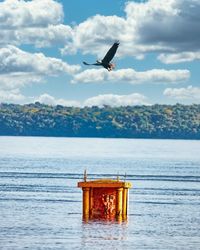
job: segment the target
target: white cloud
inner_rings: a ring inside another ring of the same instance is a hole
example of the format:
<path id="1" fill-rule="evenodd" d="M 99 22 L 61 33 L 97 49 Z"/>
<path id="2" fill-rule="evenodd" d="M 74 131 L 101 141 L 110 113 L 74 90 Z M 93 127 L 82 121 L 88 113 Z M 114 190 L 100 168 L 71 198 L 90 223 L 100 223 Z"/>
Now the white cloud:
<path id="1" fill-rule="evenodd" d="M 31 101 L 33 99 L 27 98 L 20 93 L 20 89 L 24 87 L 25 85 L 33 83 L 37 83 L 45 81 L 45 77 L 50 76 L 56 76 L 60 74 L 73 74 L 77 72 L 81 67 L 77 65 L 70 65 L 63 61 L 59 59 L 49 57 L 45 57 L 42 53 L 36 53 L 32 54 L 27 52 L 22 51 L 14 46 L 9 45 L 9 46 L 0 49 L 0 102 L 9 102 L 20 103 L 26 101 L 24 100 Z"/>
<path id="2" fill-rule="evenodd" d="M 165 89 L 163 94 L 168 97 L 178 100 L 184 100 L 199 101 L 200 103 L 200 88 L 198 87 L 189 86 L 186 88 L 167 88 Z"/>
<path id="3" fill-rule="evenodd" d="M 27 52 L 22 51 L 14 46 L 9 45 L 9 46 L 0 49 L 0 74 L 1 80 L 0 85 L 0 89 L 5 88 L 10 88 L 10 89 L 22 86 L 27 83 L 34 82 L 38 82 L 42 80 L 46 76 L 55 76 L 62 73 L 73 74 L 79 71 L 80 66 L 76 65 L 70 65 L 63 61 L 59 59 L 49 57 L 45 57 L 43 53 L 36 53 L 32 54 Z"/>
<path id="4" fill-rule="evenodd" d="M 0 27 L 3 28 L 29 27 L 33 27 L 37 26 L 44 27 L 50 24 L 57 24 L 63 21 L 63 12 L 62 5 L 56 1 L 50 0 L 36 0 L 32 1 L 16 0 L 6 0 L 0 3 Z"/>
<path id="5" fill-rule="evenodd" d="M 59 59 L 44 56 L 44 54 L 40 53 L 30 53 L 23 51 L 16 47 L 11 45 L 2 48 L 0 48 L 0 74 L 10 73 L 15 72 L 37 73 L 39 75 L 56 75 L 60 73 L 64 73 L 73 74 L 80 70 L 80 66 L 78 65 L 70 65 L 63 61 Z"/>
<path id="6" fill-rule="evenodd" d="M 116 56 L 133 56 L 140 60 L 144 59 L 145 54 L 151 52 L 156 52 L 161 54 L 157 58 L 165 64 L 197 60 L 200 59 L 199 45 L 200 41 L 200 1 L 196 0 L 172 0 L 166 1 L 154 0 L 144 1 L 142 4 L 135 1 L 128 2 L 125 7 L 125 17 L 96 15 L 73 27 L 63 24 L 64 16 L 62 4 L 53 0 L 34 0 L 30 1 L 22 0 L 6 0 L 0 2 L 0 88 L 2 99 L 6 97 L 8 89 L 12 95 L 10 99 L 25 98 L 20 94 L 19 89 L 28 83 L 41 82 L 47 76 L 55 76 L 62 73 L 73 74 L 72 82 L 81 82 L 86 83 L 111 81 L 116 82 L 127 82 L 132 84 L 151 83 L 175 83 L 187 80 L 190 76 L 189 70 L 174 70 L 154 69 L 141 72 L 138 72 L 133 69 L 124 69 L 108 72 L 103 69 L 98 70 L 91 69 L 78 73 L 80 66 L 76 65 L 70 65 L 59 59 L 48 57 L 41 53 L 29 53 L 21 50 L 13 45 L 33 44 L 36 47 L 41 47 L 54 46 L 65 47 L 61 50 L 63 54 L 68 53 L 75 53 L 79 50 L 84 54 L 95 54 L 100 60 L 107 51 L 108 47 L 116 40 L 120 40 L 120 46 L 117 52 Z M 51 101 L 56 102 L 59 100 L 55 99 Z"/>
<path id="7" fill-rule="evenodd" d="M 87 20 L 74 27 L 73 32 L 72 40 L 67 43 L 65 48 L 61 50 L 63 54 L 67 54 L 71 52 L 71 51 L 75 53 L 78 49 L 82 50 L 84 54 L 88 53 L 89 54 L 93 54 L 97 55 L 101 58 L 108 49 L 108 44 L 112 45 L 113 41 L 118 40 L 122 41 L 124 36 L 128 37 L 125 29 L 124 29 L 126 25 L 126 21 L 124 19 L 117 16 L 103 16 L 98 15 L 88 18 Z"/>
<path id="8" fill-rule="evenodd" d="M 6 102 L 13 103 L 19 103 L 25 100 L 25 96 L 20 93 L 19 89 L 16 89 L 12 90 L 0 90 L 0 103 Z"/>
<path id="9" fill-rule="evenodd" d="M 121 95 L 107 94 L 91 97 L 82 102 L 81 102 L 74 100 L 57 99 L 54 97 L 46 93 L 43 94 L 36 98 L 34 98 L 34 101 L 38 101 L 45 104 L 52 105 L 57 105 L 59 104 L 65 106 L 71 106 L 80 107 L 89 106 L 87 107 L 96 106 L 103 107 L 104 105 L 108 105 L 113 107 L 133 105 L 150 105 L 150 104 L 145 96 L 138 93 L 134 93 L 127 95 Z"/>
<path id="10" fill-rule="evenodd" d="M 2 102 L 15 103 L 24 103 L 27 98 L 22 93 L 21 95 L 20 89 L 24 86 L 28 84 L 41 82 L 43 80 L 42 76 L 37 75 L 34 73 L 26 73 L 22 72 L 8 73 L 7 71 L 7 74 L 1 74 L 0 72 L 0 103 Z"/>
<path id="11" fill-rule="evenodd" d="M 163 53 L 158 56 L 158 59 L 164 63 L 167 64 L 180 63 L 185 62 L 189 62 L 200 59 L 200 52 L 196 51 L 198 52 L 185 52 L 174 54 L 165 54 Z"/>
<path id="12" fill-rule="evenodd" d="M 37 83 L 41 82 L 44 80 L 42 76 L 37 75 L 33 73 L 15 72 L 17 73 L 14 73 L 0 74 L 0 90 L 15 90 L 16 88 L 20 88 L 26 85 L 26 84 Z"/>
<path id="13" fill-rule="evenodd" d="M 0 43 L 11 43 L 17 45 L 24 43 L 22 44 L 32 44 L 36 47 L 40 48 L 43 47 L 58 46 L 62 46 L 66 43 L 68 39 L 71 39 L 72 33 L 72 28 L 66 25 L 60 24 L 58 25 L 50 25 L 47 27 L 36 27 L 24 28 L 16 30 L 14 33 L 11 30 L 7 30 L 0 34 L 1 39 L 2 38 Z M 11 42 L 11 37 L 9 36 L 12 36 L 12 40 Z"/>
<path id="14" fill-rule="evenodd" d="M 63 9 L 61 4 L 55 1 L 51 0 L 36 0 L 32 1 L 16 0 L 6 0 L 0 3 L 0 27 L 1 31 L 0 38 L 0 45 L 11 44 L 17 45 L 24 44 L 32 44 L 37 47 L 42 47 L 64 45 L 68 39 L 71 39 L 72 34 L 72 30 L 70 26 L 64 25 L 62 24 L 64 16 Z"/>
<path id="15" fill-rule="evenodd" d="M 145 52 L 155 51 L 169 54 L 174 53 L 191 52 L 195 53 L 199 52 L 200 34 L 200 28 L 199 24 L 200 18 L 200 2 L 197 0 L 170 0 L 166 1 L 154 0 L 150 0 L 143 3 L 129 2 L 126 6 L 125 10 L 127 15 L 127 21 L 128 25 L 133 26 L 137 42 L 136 44 L 141 46 L 137 47 Z"/>
<path id="16" fill-rule="evenodd" d="M 76 26 L 73 30 L 73 35 L 72 40 L 67 42 L 65 49 L 62 50 L 63 53 L 71 51 L 76 52 L 79 48 L 83 53 L 87 53 L 97 55 L 99 59 L 105 54 L 108 47 L 115 39 L 120 40 L 121 44 L 116 56 L 134 56 L 137 58 L 142 58 L 145 53 L 152 52 L 165 53 L 165 54 L 186 52 L 187 53 L 199 53 L 200 33 L 200 1 L 196 0 L 170 0 L 166 1 L 154 0 L 150 0 L 142 3 L 132 1 L 127 3 L 125 9 L 125 17 L 97 15 L 89 18 L 85 21 Z M 195 55 L 189 58 L 200 58 Z"/>
<path id="17" fill-rule="evenodd" d="M 72 84 L 73 83 L 80 82 L 84 83 L 95 82 L 103 82 L 107 81 L 122 82 L 128 82 L 132 84 L 151 83 L 175 83 L 188 80 L 190 76 L 190 72 L 187 70 L 174 70 L 154 69 L 150 70 L 141 72 L 138 72 L 133 69 L 123 69 L 115 71 L 109 72 L 104 69 L 89 69 L 84 71 L 83 71 L 73 76 Z"/>
<path id="18" fill-rule="evenodd" d="M 61 98 L 57 99 L 54 97 L 46 93 L 43 94 L 36 98 L 35 99 L 34 101 L 36 102 L 37 101 L 41 103 L 49 105 L 54 105 L 52 106 L 57 105 L 70 106 L 80 106 L 80 103 L 78 101 L 72 100 L 66 100 Z"/>
<path id="19" fill-rule="evenodd" d="M 108 94 L 100 95 L 93 97 L 89 98 L 84 102 L 84 106 L 96 106 L 103 107 L 104 105 L 108 105 L 114 107 L 122 106 L 126 106 L 131 105 L 129 106 L 138 105 L 150 105 L 145 96 L 138 93 L 132 93 L 134 94 L 126 95 L 120 95 Z"/>
<path id="20" fill-rule="evenodd" d="M 158 58 L 163 62 L 169 63 L 187 61 L 199 59 L 200 27 L 200 2 L 197 0 L 169 0 L 164 2 L 159 0 L 151 0 L 142 2 L 129 1 L 125 6 L 125 16 L 108 16 L 98 15 L 91 17 L 79 24 L 73 27 L 63 24 L 63 18 L 64 16 L 62 4 L 52 0 L 36 0 L 32 1 L 16 0 L 6 0 L 0 3 L 0 26 L 1 30 L 0 37 L 0 44 L 12 44 L 16 45 L 25 44 L 32 44 L 37 47 L 58 46 L 65 47 L 60 49 L 63 54 L 71 54 L 81 50 L 83 54 L 95 54 L 100 60 L 107 51 L 108 47 L 116 40 L 120 40 L 121 44 L 116 56 L 133 56 L 138 59 L 142 59 L 146 53 L 153 52 L 162 53 Z"/>
<path id="21" fill-rule="evenodd" d="M 196 0 L 169 0 L 164 2 L 159 0 L 151 0 L 141 4 L 133 2 L 128 3 L 125 10 L 127 14 L 127 21 L 135 23 L 137 36 L 137 41 L 141 44 L 146 47 L 147 51 L 149 51 L 149 46 L 154 45 L 155 47 L 155 51 L 160 51 L 160 46 L 164 49 L 169 52 L 188 52 L 192 50 L 195 52 L 198 50 L 199 52 L 200 32 L 200 28 L 199 24 L 200 18 L 200 2 Z"/>
<path id="22" fill-rule="evenodd" d="M 35 97 L 26 97 L 20 93 L 21 92 L 17 89 L 9 91 L 0 90 L 0 103 L 4 102 L 9 103 L 23 103 L 38 102 L 49 105 L 54 105 L 52 106 L 58 105 L 78 107 L 83 107 L 87 106 L 89 107 L 96 106 L 103 107 L 104 105 L 108 105 L 112 107 L 126 106 L 143 105 L 151 105 L 146 96 L 143 95 L 138 93 L 134 93 L 126 95 L 107 94 L 95 96 L 88 98 L 85 100 L 81 102 L 76 100 L 69 100 L 61 98 L 56 98 L 46 93 L 39 95 L 41 96 Z"/>

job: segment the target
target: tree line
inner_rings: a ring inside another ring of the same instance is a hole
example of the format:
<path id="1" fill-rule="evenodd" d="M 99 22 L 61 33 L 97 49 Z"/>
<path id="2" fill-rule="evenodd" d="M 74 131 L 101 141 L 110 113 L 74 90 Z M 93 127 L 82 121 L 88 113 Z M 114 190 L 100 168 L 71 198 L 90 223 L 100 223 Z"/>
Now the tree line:
<path id="1" fill-rule="evenodd" d="M 112 107 L 108 106 L 100 107 L 95 106 L 91 107 L 66 107 L 61 105 L 53 106 L 38 103 L 22 105 L 0 103 L 0 135 L 27 136 L 47 136 L 70 137 L 94 137 L 117 138 L 146 138 L 191 139 L 200 139 L 200 105 L 196 104 L 190 105 L 175 104 L 177 105 L 164 105 L 140 106 Z"/>

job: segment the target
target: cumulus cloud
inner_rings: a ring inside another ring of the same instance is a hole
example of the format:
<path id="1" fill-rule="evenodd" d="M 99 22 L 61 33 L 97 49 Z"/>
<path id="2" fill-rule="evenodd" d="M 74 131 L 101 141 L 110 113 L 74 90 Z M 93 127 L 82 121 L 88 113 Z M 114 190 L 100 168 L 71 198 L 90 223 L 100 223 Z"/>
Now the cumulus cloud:
<path id="1" fill-rule="evenodd" d="M 32 44 L 37 47 L 43 47 L 56 45 L 61 44 L 63 45 L 68 39 L 71 39 L 72 34 L 72 30 L 70 26 L 64 25 L 62 24 L 64 15 L 62 5 L 56 1 L 50 0 L 36 0 L 32 1 L 16 0 L 6 0 L 0 3 L 0 26 L 1 30 L 0 39 L 0 44 L 12 44 L 16 45 L 25 44 Z"/>
<path id="2" fill-rule="evenodd" d="M 36 73 L 39 75 L 56 75 L 60 73 L 67 73 L 71 74 L 75 73 L 80 70 L 80 66 L 76 65 L 70 65 L 63 61 L 59 59 L 44 56 L 44 54 L 40 53 L 30 53 L 23 51 L 16 47 L 11 45 L 2 48 L 0 48 L 0 74 L 11 73 L 15 72 L 32 73 Z"/>
<path id="3" fill-rule="evenodd" d="M 137 36 L 137 42 L 142 46 L 141 49 L 147 52 L 152 51 L 172 53 L 192 52 L 194 53 L 199 52 L 200 34 L 200 28 L 199 24 L 200 18 L 200 2 L 196 0 L 170 0 L 165 2 L 157 0 L 150 0 L 144 3 L 129 2 L 126 6 L 125 11 L 127 15 L 127 22 L 132 24 L 135 28 L 135 32 Z"/>
<path id="4" fill-rule="evenodd" d="M 34 83 L 38 83 L 43 81 L 44 80 L 43 77 L 38 75 L 34 73 L 23 72 L 19 72 L 9 73 L 8 72 L 4 74 L 0 73 L 0 103 L 2 102 L 15 103 L 23 103 L 27 98 L 20 92 L 21 88 L 28 84 Z"/>
<path id="5" fill-rule="evenodd" d="M 137 58 L 142 58 L 145 53 L 151 52 L 166 53 L 166 54 L 187 52 L 188 53 L 199 53 L 200 33 L 200 28 L 199 24 L 200 20 L 200 2 L 196 0 L 170 0 L 165 2 L 158 0 L 151 0 L 140 3 L 132 1 L 127 3 L 125 7 L 125 17 L 97 15 L 89 18 L 85 21 L 74 27 L 72 40 L 67 42 L 66 47 L 61 51 L 64 53 L 71 51 L 76 52 L 79 48 L 84 53 L 90 53 L 101 57 L 106 51 L 105 45 L 111 44 L 116 39 L 120 40 L 121 44 L 117 56 L 134 56 Z M 199 57 L 193 56 L 194 59 Z"/>
<path id="6" fill-rule="evenodd" d="M 61 24 L 57 24 L 59 25 L 50 25 L 47 27 L 34 27 L 19 29 L 14 32 L 14 33 L 10 30 L 6 30 L 1 33 L 0 36 L 2 38 L 0 43 L 3 44 L 7 43 L 11 43 L 15 45 L 26 44 L 32 44 L 36 47 L 38 48 L 56 46 L 62 46 L 66 43 L 68 39 L 71 39 L 72 34 L 72 30 L 69 26 Z M 12 42 L 11 40 L 12 37 Z"/>
<path id="7" fill-rule="evenodd" d="M 145 96 L 138 93 L 132 93 L 134 94 L 126 95 L 120 95 L 108 94 L 100 95 L 93 97 L 89 98 L 84 102 L 84 106 L 96 106 L 103 107 L 104 105 L 108 105 L 113 107 L 124 106 L 144 105 L 150 105 Z"/>
<path id="8" fill-rule="evenodd" d="M 43 53 L 36 53 L 32 54 L 21 50 L 14 46 L 9 45 L 0 49 L 0 69 L 1 83 L 0 88 L 7 87 L 5 86 L 12 88 L 20 85 L 22 86 L 26 83 L 35 82 L 39 82 L 43 77 L 48 75 L 55 76 L 62 73 L 73 74 L 80 70 L 80 66 L 76 65 L 70 65 L 63 61 L 59 59 L 49 57 L 45 57 Z"/>
<path id="9" fill-rule="evenodd" d="M 12 95 L 9 99 L 25 98 L 20 94 L 19 89 L 27 83 L 40 82 L 47 76 L 55 76 L 63 73 L 72 74 L 72 83 L 80 82 L 84 83 L 112 81 L 115 82 L 127 82 L 132 84 L 151 83 L 175 83 L 185 81 L 191 76 L 189 70 L 175 70 L 155 69 L 138 72 L 133 69 L 123 69 L 114 71 L 109 73 L 103 69 L 89 69 L 79 73 L 80 66 L 76 65 L 70 65 L 59 59 L 48 57 L 41 53 L 30 53 L 23 51 L 15 46 L 30 44 L 38 47 L 59 46 L 62 54 L 75 53 L 79 50 L 84 54 L 95 54 L 99 60 L 105 55 L 109 46 L 116 40 L 120 40 L 120 46 L 117 52 L 116 56 L 133 56 L 138 59 L 143 60 L 146 53 L 155 52 L 159 54 L 157 59 L 166 64 L 197 60 L 200 59 L 199 42 L 200 44 L 200 2 L 197 0 L 170 0 L 165 2 L 158 0 L 152 0 L 140 2 L 132 1 L 127 3 L 124 10 L 125 16 L 108 16 L 98 15 L 91 17 L 79 24 L 73 27 L 63 24 L 64 16 L 62 4 L 54 0 L 34 0 L 30 1 L 22 0 L 5 0 L 0 2 L 0 75 L 1 79 L 0 86 L 1 96 L 5 98 L 8 89 Z M 53 99 L 49 98 L 49 102 L 56 102 L 59 100 Z M 44 95 L 41 100 L 48 97 Z"/>
<path id="10" fill-rule="evenodd" d="M 6 0 L 0 3 L 0 25 L 1 29 L 0 40 L 1 44 L 11 43 L 16 45 L 21 44 L 33 44 L 37 47 L 43 47 L 57 45 L 66 46 L 60 51 L 64 54 L 75 53 L 80 50 L 84 53 L 94 54 L 101 58 L 107 50 L 107 46 L 113 43 L 117 39 L 122 43 L 116 56 L 134 56 L 137 58 L 143 58 L 145 53 L 151 52 L 166 53 L 159 58 L 164 62 L 164 58 L 171 54 L 192 53 L 194 54 L 199 53 L 200 33 L 200 28 L 199 24 L 200 18 L 200 2 L 196 0 L 170 0 L 165 2 L 158 0 L 151 0 L 143 2 L 128 2 L 125 6 L 125 17 L 120 17 L 115 15 L 111 16 L 96 15 L 73 27 L 63 24 L 63 8 L 61 4 L 53 0 L 36 0 L 32 1 Z M 188 56 L 182 56 L 181 61 L 185 60 L 199 59 L 198 56 L 188 54 Z"/>
<path id="11" fill-rule="evenodd" d="M 167 88 L 165 89 L 163 94 L 168 97 L 178 100 L 183 100 L 200 101 L 200 88 L 198 87 L 194 87 L 190 85 L 191 86 L 189 86 L 185 88 Z"/>
<path id="12" fill-rule="evenodd" d="M 12 44 L 16 45 L 23 44 L 32 44 L 37 47 L 42 47 L 58 45 L 65 48 L 60 49 L 63 54 L 71 54 L 76 53 L 79 49 L 84 54 L 94 54 L 100 59 L 106 53 L 108 46 L 112 44 L 114 40 L 120 40 L 121 44 L 116 56 L 133 56 L 140 59 L 147 53 L 152 52 L 162 53 L 158 59 L 165 63 L 173 63 L 198 59 L 200 57 L 195 53 L 199 53 L 200 33 L 200 28 L 199 24 L 200 18 L 200 2 L 196 0 L 170 0 L 165 2 L 158 0 L 151 0 L 143 2 L 130 1 L 125 4 L 124 12 L 125 16 L 107 16 L 99 15 L 93 16 L 73 27 L 63 24 L 63 8 L 61 4 L 53 0 L 36 0 L 32 1 L 6 0 L 0 3 L 0 26 L 1 30 L 0 39 L 0 44 Z M 177 59 L 172 57 L 182 57 Z"/>
<path id="13" fill-rule="evenodd" d="M 74 27 L 73 32 L 72 40 L 67 42 L 65 48 L 61 50 L 63 54 L 67 54 L 71 52 L 75 53 L 78 49 L 82 49 L 83 54 L 98 54 L 99 57 L 102 57 L 108 48 L 108 44 L 112 44 L 116 39 L 122 41 L 123 36 L 127 36 L 126 30 L 124 29 L 126 25 L 126 21 L 124 19 L 117 16 L 105 16 L 98 15 L 88 18 L 87 20 Z"/>
<path id="14" fill-rule="evenodd" d="M 0 17 L 0 27 L 6 27 L 12 28 L 21 27 L 40 26 L 42 27 L 47 26 L 50 24 L 56 24 L 60 23 L 63 19 L 63 12 L 62 5 L 56 1 L 50 0 L 36 0 L 32 1 L 16 0 L 6 0 L 0 3 L 1 16 Z"/>
<path id="15" fill-rule="evenodd" d="M 123 69 L 115 71 L 109 72 L 104 69 L 89 69 L 81 72 L 73 76 L 73 78 L 72 83 L 81 82 L 83 83 L 112 81 L 117 82 L 121 81 L 128 82 L 132 84 L 151 83 L 175 83 L 188 80 L 190 76 L 190 72 L 187 70 L 176 70 L 154 69 L 141 72 L 136 71 L 133 69 L 127 68 L 129 69 Z"/>
<path id="16" fill-rule="evenodd" d="M 81 102 L 74 100 L 57 99 L 54 97 L 46 93 L 45 93 L 34 99 L 34 101 L 38 101 L 45 104 L 52 105 L 57 105 L 59 104 L 65 106 L 69 106 L 82 107 L 86 106 L 90 107 L 95 106 L 103 107 L 104 105 L 108 105 L 112 107 L 124 106 L 143 105 L 150 105 L 150 104 L 147 99 L 144 95 L 138 93 L 134 93 L 127 95 L 121 95 L 107 94 L 91 97 Z"/>
<path id="17" fill-rule="evenodd" d="M 56 99 L 56 98 L 46 93 L 43 94 L 38 97 L 34 99 L 36 100 L 34 101 L 37 101 L 41 103 L 49 105 L 54 105 L 52 106 L 57 105 L 70 106 L 80 106 L 80 102 L 73 100 L 67 100 L 60 98 Z"/>
<path id="18" fill-rule="evenodd" d="M 106 94 L 91 97 L 81 102 L 76 100 L 69 100 L 61 98 L 56 98 L 53 96 L 46 93 L 39 95 L 41 96 L 35 97 L 26 97 L 20 93 L 19 89 L 15 89 L 13 90 L 0 90 L 0 103 L 6 102 L 7 103 L 21 103 L 40 102 L 40 103 L 54 106 L 57 105 L 61 105 L 69 107 L 85 107 L 85 106 L 89 107 L 96 106 L 103 107 L 104 105 L 108 105 L 112 107 L 128 106 L 141 105 L 151 105 L 146 96 L 143 95 L 138 93 L 134 93 L 126 95 Z"/>
<path id="19" fill-rule="evenodd" d="M 17 72 L 15 73 L 0 74 L 0 90 L 15 90 L 16 88 L 20 88 L 26 85 L 26 84 L 37 83 L 41 82 L 43 79 L 43 77 L 32 73 Z"/>
<path id="20" fill-rule="evenodd" d="M 43 82 L 46 76 L 56 76 L 59 74 L 72 74 L 77 73 L 81 66 L 75 65 L 70 65 L 63 61 L 59 59 L 49 57 L 45 57 L 43 53 L 30 53 L 23 51 L 18 48 L 14 46 L 9 45 L 0 49 L 0 101 L 3 102 L 7 100 L 9 102 L 16 102 L 23 101 L 25 97 L 19 92 L 21 88 L 28 84 L 35 83 Z"/>
<path id="21" fill-rule="evenodd" d="M 19 103 L 25 100 L 25 96 L 20 93 L 19 89 L 7 90 L 1 90 L 0 88 L 0 103 L 6 102 L 13 103 Z"/>
<path id="22" fill-rule="evenodd" d="M 165 54 L 163 53 L 158 56 L 158 59 L 164 63 L 167 64 L 180 63 L 185 62 L 189 62 L 200 59 L 200 52 L 196 51 L 198 52 L 185 52 L 174 54 Z"/>

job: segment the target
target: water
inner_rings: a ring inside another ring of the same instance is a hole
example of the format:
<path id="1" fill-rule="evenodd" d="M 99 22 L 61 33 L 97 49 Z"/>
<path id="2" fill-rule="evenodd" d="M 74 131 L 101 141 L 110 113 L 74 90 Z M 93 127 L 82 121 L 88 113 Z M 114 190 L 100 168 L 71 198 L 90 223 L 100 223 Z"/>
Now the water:
<path id="1" fill-rule="evenodd" d="M 165 249 L 200 249 L 200 141 L 169 140 L 99 139 L 14 137 L 0 137 L 0 249 L 85 249 Z M 129 212 L 128 221 L 120 223 L 104 221 L 84 223 L 82 219 L 82 191 L 76 187 L 78 181 L 82 181 L 83 169 L 87 169 L 89 179 L 104 178 L 116 178 L 118 174 L 123 181 L 126 172 L 126 180 L 131 182 L 133 186 L 129 193 Z"/>

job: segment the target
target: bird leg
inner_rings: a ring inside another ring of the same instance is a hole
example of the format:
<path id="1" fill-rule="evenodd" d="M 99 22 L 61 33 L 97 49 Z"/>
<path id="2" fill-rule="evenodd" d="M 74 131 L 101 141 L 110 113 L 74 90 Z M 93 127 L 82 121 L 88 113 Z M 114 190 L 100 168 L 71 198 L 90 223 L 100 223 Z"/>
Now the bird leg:
<path id="1" fill-rule="evenodd" d="M 110 66 L 113 70 L 115 68 L 115 64 L 114 63 L 110 63 Z"/>
<path id="2" fill-rule="evenodd" d="M 111 63 L 109 63 L 109 67 L 107 69 L 108 71 L 112 71 L 115 67 L 115 64 Z"/>

